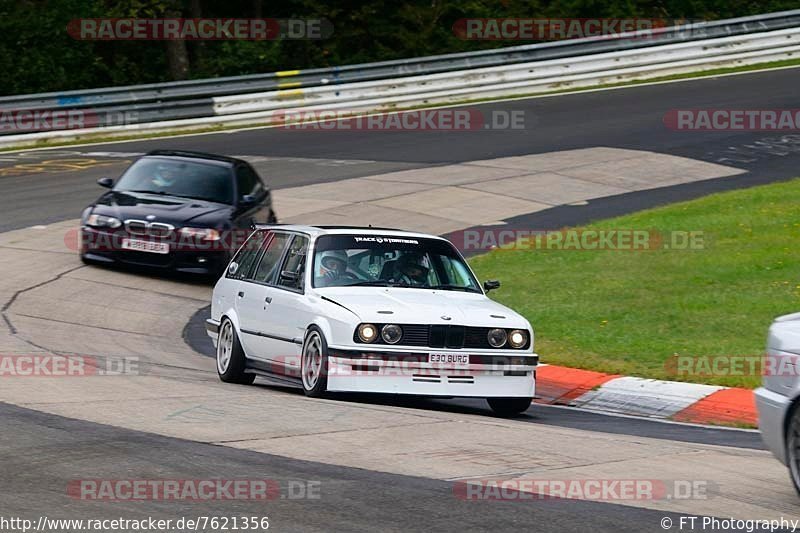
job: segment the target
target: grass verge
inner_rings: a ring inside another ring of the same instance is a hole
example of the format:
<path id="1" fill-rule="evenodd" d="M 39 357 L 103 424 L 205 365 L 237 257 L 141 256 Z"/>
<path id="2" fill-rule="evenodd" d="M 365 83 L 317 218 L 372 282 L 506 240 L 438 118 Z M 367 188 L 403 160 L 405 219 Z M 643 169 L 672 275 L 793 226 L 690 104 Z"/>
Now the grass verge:
<path id="1" fill-rule="evenodd" d="M 676 373 L 674 356 L 762 356 L 768 327 L 776 316 L 800 310 L 800 220 L 797 215 L 800 202 L 800 178 L 787 182 L 728 192 L 598 222 L 585 228 L 597 230 L 631 229 L 702 232 L 703 249 L 611 250 L 496 250 L 469 261 L 482 279 L 500 278 L 504 286 L 492 296 L 526 316 L 535 327 L 537 351 L 546 363 L 619 374 L 751 388 L 758 385 L 761 377 L 746 370 L 729 372 L 692 366 L 698 372 Z"/>

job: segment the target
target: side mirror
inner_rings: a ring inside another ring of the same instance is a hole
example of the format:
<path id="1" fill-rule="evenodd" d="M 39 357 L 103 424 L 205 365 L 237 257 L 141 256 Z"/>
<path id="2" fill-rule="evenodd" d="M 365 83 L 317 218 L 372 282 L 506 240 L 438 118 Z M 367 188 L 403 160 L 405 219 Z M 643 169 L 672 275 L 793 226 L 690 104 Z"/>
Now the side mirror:
<path id="1" fill-rule="evenodd" d="M 235 275 L 238 270 L 239 266 L 237 262 L 231 262 L 227 270 L 228 274 L 232 276 Z"/>
<path id="2" fill-rule="evenodd" d="M 105 188 L 112 188 L 114 183 L 113 179 L 109 177 L 105 177 L 97 180 L 97 184 Z"/>
<path id="3" fill-rule="evenodd" d="M 300 279 L 300 275 L 296 272 L 287 270 L 283 270 L 280 274 L 280 279 L 283 281 L 287 281 L 295 283 Z"/>
<path id="4" fill-rule="evenodd" d="M 240 206 L 247 207 L 253 206 L 259 203 L 259 198 L 254 195 L 249 195 L 249 194 L 241 197 L 239 204 Z"/>
<path id="5" fill-rule="evenodd" d="M 483 285 L 485 291 L 488 292 L 492 290 L 499 289 L 501 285 L 500 281 L 498 280 L 486 280 Z"/>

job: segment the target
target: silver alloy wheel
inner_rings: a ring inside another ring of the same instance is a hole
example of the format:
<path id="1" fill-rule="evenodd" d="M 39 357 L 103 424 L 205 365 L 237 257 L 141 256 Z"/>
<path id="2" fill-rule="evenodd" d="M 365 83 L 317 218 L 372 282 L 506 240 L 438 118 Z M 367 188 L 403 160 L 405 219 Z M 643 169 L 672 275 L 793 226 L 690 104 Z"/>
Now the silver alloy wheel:
<path id="1" fill-rule="evenodd" d="M 787 461 L 795 487 L 800 493 L 800 409 L 796 409 L 793 414 L 788 428 L 787 449 Z"/>
<path id="2" fill-rule="evenodd" d="M 233 332 L 233 327 L 230 321 L 226 320 L 223 325 L 218 339 L 217 352 L 217 366 L 219 374 L 225 374 L 229 367 L 232 355 L 234 343 Z"/>
<path id="3" fill-rule="evenodd" d="M 301 365 L 302 380 L 305 389 L 310 390 L 314 389 L 318 382 L 322 371 L 322 341 L 319 333 L 315 331 L 311 331 L 308 335 L 303 351 Z"/>

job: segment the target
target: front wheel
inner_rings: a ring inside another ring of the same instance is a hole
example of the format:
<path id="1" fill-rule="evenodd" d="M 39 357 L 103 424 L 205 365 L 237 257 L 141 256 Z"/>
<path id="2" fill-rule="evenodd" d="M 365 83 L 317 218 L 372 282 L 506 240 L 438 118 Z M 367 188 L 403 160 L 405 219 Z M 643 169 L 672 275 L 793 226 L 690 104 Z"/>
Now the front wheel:
<path id="1" fill-rule="evenodd" d="M 487 401 L 490 407 L 497 415 L 504 416 L 511 416 L 523 413 L 529 409 L 532 402 L 532 398 L 487 398 Z"/>
<path id="2" fill-rule="evenodd" d="M 789 467 L 790 475 L 796 491 L 800 494 L 800 409 L 795 409 L 790 420 L 788 428 L 786 441 L 787 459 L 787 463 Z"/>
<path id="3" fill-rule="evenodd" d="M 301 370 L 303 390 L 307 397 L 322 397 L 325 393 L 327 389 L 328 356 L 327 351 L 327 343 L 321 331 L 315 327 L 311 327 L 307 332 L 303 346 L 301 360 Z"/>
<path id="4" fill-rule="evenodd" d="M 229 319 L 225 318 L 220 326 L 219 334 L 217 343 L 216 362 L 217 370 L 221 381 L 228 383 L 244 384 L 248 385 L 253 383 L 255 379 L 255 375 L 250 373 L 245 373 L 246 361 L 245 355 L 233 325 Z"/>

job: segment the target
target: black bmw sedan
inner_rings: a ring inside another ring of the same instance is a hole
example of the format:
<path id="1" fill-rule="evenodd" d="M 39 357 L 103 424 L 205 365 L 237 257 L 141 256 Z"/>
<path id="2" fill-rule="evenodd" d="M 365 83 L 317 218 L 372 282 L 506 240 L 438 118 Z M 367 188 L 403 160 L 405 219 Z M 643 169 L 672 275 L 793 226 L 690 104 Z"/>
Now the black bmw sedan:
<path id="1" fill-rule="evenodd" d="M 110 177 L 98 180 L 99 185 L 111 189 L 84 210 L 81 219 L 80 254 L 84 263 L 116 263 L 158 268 L 203 275 L 217 275 L 225 269 L 231 256 L 248 237 L 255 223 L 277 223 L 269 190 L 249 163 L 235 158 L 195 152 L 158 150 L 150 152 L 133 163 L 115 183 Z"/>

